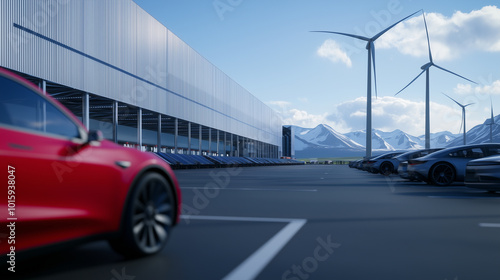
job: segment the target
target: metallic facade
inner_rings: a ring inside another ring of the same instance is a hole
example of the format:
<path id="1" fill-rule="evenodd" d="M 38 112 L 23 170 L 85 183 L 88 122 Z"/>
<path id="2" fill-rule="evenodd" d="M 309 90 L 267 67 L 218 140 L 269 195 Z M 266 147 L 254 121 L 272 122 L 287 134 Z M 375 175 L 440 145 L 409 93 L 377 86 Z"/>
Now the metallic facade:
<path id="1" fill-rule="evenodd" d="M 0 66 L 55 83 L 127 104 L 254 140 L 281 147 L 282 139 L 281 120 L 276 113 L 204 58 L 131 0 L 1 0 L 0 5 Z"/>

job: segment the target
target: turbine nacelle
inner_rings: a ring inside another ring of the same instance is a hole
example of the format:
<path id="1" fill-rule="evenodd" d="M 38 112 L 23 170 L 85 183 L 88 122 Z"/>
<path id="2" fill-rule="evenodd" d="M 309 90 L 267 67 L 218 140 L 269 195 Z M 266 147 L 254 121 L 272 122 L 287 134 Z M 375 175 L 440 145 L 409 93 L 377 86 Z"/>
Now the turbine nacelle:
<path id="1" fill-rule="evenodd" d="M 427 63 L 422 66 L 421 67 L 422 70 L 426 70 L 435 64 L 432 62 L 428 62 L 430 63 Z"/>

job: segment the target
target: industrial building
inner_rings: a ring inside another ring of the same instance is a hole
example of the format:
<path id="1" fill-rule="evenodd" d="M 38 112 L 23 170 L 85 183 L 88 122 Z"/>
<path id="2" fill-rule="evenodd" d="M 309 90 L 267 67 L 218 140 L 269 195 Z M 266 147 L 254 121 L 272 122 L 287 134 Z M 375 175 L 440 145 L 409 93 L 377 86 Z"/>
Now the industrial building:
<path id="1" fill-rule="evenodd" d="M 71 110 L 91 130 L 101 130 L 106 138 L 122 145 L 140 148 L 145 151 L 158 151 L 181 154 L 279 158 L 282 152 L 282 121 L 275 112 L 203 57 L 131 0 L 1 0 L 0 5 L 0 66 L 15 72 L 30 80 Z"/>

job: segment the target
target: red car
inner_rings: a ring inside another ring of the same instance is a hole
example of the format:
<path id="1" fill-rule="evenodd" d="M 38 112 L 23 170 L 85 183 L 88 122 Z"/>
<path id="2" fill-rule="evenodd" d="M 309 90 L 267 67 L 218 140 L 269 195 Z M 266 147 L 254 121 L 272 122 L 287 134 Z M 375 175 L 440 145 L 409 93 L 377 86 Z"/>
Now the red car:
<path id="1" fill-rule="evenodd" d="M 77 242 L 98 239 L 107 239 L 114 250 L 128 257 L 142 256 L 157 253 L 163 248 L 173 227 L 179 221 L 181 194 L 177 180 L 169 166 L 155 155 L 120 146 L 102 139 L 101 132 L 88 132 L 79 120 L 64 107 L 26 80 L 0 68 L 0 171 L 0 255 L 11 261 L 26 251 L 35 252 L 53 245 L 63 245 L 73 241 Z"/>

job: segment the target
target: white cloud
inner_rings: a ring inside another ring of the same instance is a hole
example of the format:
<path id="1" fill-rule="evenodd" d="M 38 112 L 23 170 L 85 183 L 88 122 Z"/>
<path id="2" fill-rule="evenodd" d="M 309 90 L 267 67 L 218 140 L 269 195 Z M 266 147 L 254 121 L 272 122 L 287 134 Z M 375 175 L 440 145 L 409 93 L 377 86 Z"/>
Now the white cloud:
<path id="1" fill-rule="evenodd" d="M 317 51 L 317 54 L 321 57 L 322 57 L 326 58 L 335 63 L 339 62 L 343 63 L 348 67 L 352 67 L 352 62 L 348 55 L 347 54 L 340 46 L 336 41 L 329 39 L 327 39 L 321 46 Z"/>
<path id="2" fill-rule="evenodd" d="M 282 119 L 284 125 L 295 125 L 306 128 L 313 128 L 320 124 L 328 124 L 334 127 L 338 127 L 338 123 L 327 120 L 328 112 L 318 113 L 316 112 L 312 113 L 302 110 L 296 108 L 292 108 L 292 104 L 288 102 L 284 101 L 272 101 L 266 103 L 272 108 L 279 114 Z"/>
<path id="3" fill-rule="evenodd" d="M 481 9 L 465 13 L 458 11 L 454 13 L 450 18 L 438 13 L 426 13 L 426 19 L 429 33 L 432 55 L 437 60 L 450 60 L 460 56 L 461 54 L 473 51 L 500 52 L 500 13 L 500 9 L 495 6 L 486 6 Z M 426 57 L 428 53 L 427 40 L 422 16 L 418 16 L 401 23 L 386 33 L 376 41 L 376 48 L 395 48 L 402 53 L 418 57 Z"/>
<path id="4" fill-rule="evenodd" d="M 268 101 L 270 102 L 266 102 L 270 105 L 275 108 L 277 107 L 281 109 L 287 108 L 287 107 L 291 106 L 291 103 L 287 101 Z"/>
<path id="5" fill-rule="evenodd" d="M 462 95 L 474 95 L 479 98 L 482 99 L 485 97 L 489 95 L 500 95 L 500 80 L 496 80 L 491 83 L 492 84 L 487 85 L 483 85 L 473 86 L 470 84 L 459 84 L 453 89 L 454 93 Z"/>
<path id="6" fill-rule="evenodd" d="M 425 134 L 425 102 L 417 102 L 395 97 L 386 96 L 373 99 L 372 108 L 372 125 L 374 129 L 379 129 L 385 131 L 392 131 L 396 129 L 402 130 L 412 135 L 419 136 Z M 345 128 L 349 128 L 350 131 L 361 130 L 366 129 L 366 97 L 361 97 L 337 105 L 335 113 L 328 116 L 329 122 L 343 123 Z M 431 102 L 431 132 L 445 131 L 446 130 L 457 133 L 460 127 L 461 115 L 460 110 L 449 106 Z M 348 131 L 343 130 L 334 128 L 344 133 Z"/>
<path id="7" fill-rule="evenodd" d="M 320 124 L 328 124 L 337 131 L 344 133 L 366 129 L 366 97 L 360 97 L 353 100 L 347 101 L 337 105 L 334 109 L 333 113 L 329 112 L 311 112 L 294 108 L 291 103 L 282 101 L 268 102 L 269 105 L 276 110 L 281 117 L 284 125 L 295 125 L 306 128 L 312 128 Z M 384 96 L 372 100 L 372 128 L 388 132 L 399 129 L 415 136 L 422 136 L 425 132 L 425 102 L 418 102 L 396 97 L 388 96 Z M 449 131 L 453 133 L 459 133 L 461 122 L 461 109 L 451 101 L 449 103 L 441 104 L 435 102 L 431 102 L 431 132 Z M 484 122 L 487 115 L 483 107 L 478 105 L 467 107 L 467 122 L 469 130 L 473 125 Z M 477 102 L 466 97 L 456 99 L 462 103 L 466 103 Z M 480 113 L 470 114 L 478 111 L 482 111 Z"/>

